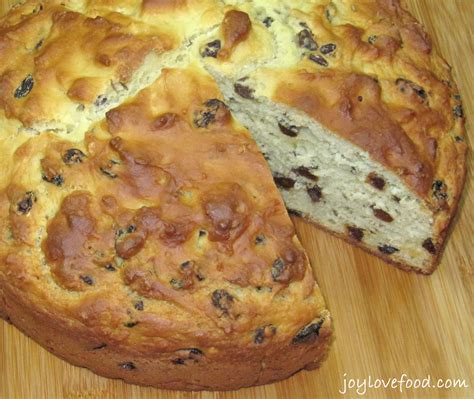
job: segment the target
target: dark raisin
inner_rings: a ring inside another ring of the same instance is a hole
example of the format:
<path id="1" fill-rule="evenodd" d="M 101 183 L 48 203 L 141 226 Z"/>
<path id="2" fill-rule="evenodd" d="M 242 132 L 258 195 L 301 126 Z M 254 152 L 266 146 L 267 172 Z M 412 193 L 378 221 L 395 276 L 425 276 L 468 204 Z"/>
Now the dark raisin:
<path id="1" fill-rule="evenodd" d="M 299 175 L 313 181 L 318 181 L 318 177 L 313 174 L 308 167 L 301 166 L 293 170 L 294 172 Z"/>
<path id="2" fill-rule="evenodd" d="M 399 252 L 399 249 L 395 247 L 388 245 L 380 245 L 379 247 L 378 245 L 378 250 L 383 253 L 386 254 L 390 255 L 396 253 L 394 252 Z"/>
<path id="3" fill-rule="evenodd" d="M 325 15 L 327 19 L 330 23 L 332 23 L 337 14 L 338 10 L 333 1 L 332 1 L 326 6 L 325 11 Z"/>
<path id="4" fill-rule="evenodd" d="M 409 86 L 422 100 L 426 100 L 427 98 L 427 94 L 425 90 L 420 86 L 409 80 L 401 78 L 398 78 L 395 82 L 397 86 L 399 86 L 400 91 L 403 93 L 406 91 L 406 87 Z"/>
<path id="5" fill-rule="evenodd" d="M 34 85 L 34 81 L 33 76 L 29 74 L 21 83 L 19 87 L 15 90 L 14 97 L 17 98 L 23 98 L 27 96 L 31 91 L 32 90 Z"/>
<path id="6" fill-rule="evenodd" d="M 173 288 L 178 290 L 183 288 L 184 287 L 184 283 L 183 280 L 173 278 L 173 279 L 170 280 L 170 284 Z"/>
<path id="7" fill-rule="evenodd" d="M 418 96 L 422 99 L 425 100 L 427 98 L 427 94 L 425 90 L 422 88 L 418 86 L 414 86 L 413 89 Z"/>
<path id="8" fill-rule="evenodd" d="M 330 43 L 323 45 L 320 47 L 320 51 L 322 54 L 327 55 L 333 53 L 336 49 L 337 48 L 336 44 Z"/>
<path id="9" fill-rule="evenodd" d="M 271 273 L 274 281 L 278 281 L 278 279 L 285 270 L 286 267 L 284 262 L 281 258 L 277 258 L 273 263 L 272 266 Z"/>
<path id="10" fill-rule="evenodd" d="M 94 281 L 92 277 L 88 276 L 81 275 L 79 276 L 82 281 L 88 285 L 92 286 L 93 284 L 94 286 Z"/>
<path id="11" fill-rule="evenodd" d="M 201 49 L 200 54 L 203 57 L 208 57 L 217 58 L 218 54 L 221 49 L 221 41 L 219 40 L 215 40 L 208 43 Z"/>
<path id="12" fill-rule="evenodd" d="M 454 97 L 453 98 L 457 101 L 461 101 L 462 99 L 460 94 L 456 94 L 452 96 Z"/>
<path id="13" fill-rule="evenodd" d="M 202 274 L 198 273 L 196 275 L 197 280 L 201 282 L 205 280 L 205 278 Z"/>
<path id="14" fill-rule="evenodd" d="M 304 29 L 298 33 L 298 41 L 299 47 L 304 48 L 311 51 L 315 51 L 318 49 L 318 45 L 316 42 L 312 33 L 309 29 Z"/>
<path id="15" fill-rule="evenodd" d="M 459 118 L 463 118 L 464 117 L 464 113 L 462 105 L 458 105 L 454 107 L 453 110 L 454 115 Z"/>
<path id="16" fill-rule="evenodd" d="M 288 123 L 280 122 L 278 125 L 281 132 L 287 136 L 292 137 L 297 137 L 299 133 L 299 129 L 297 126 L 286 124 Z"/>
<path id="17" fill-rule="evenodd" d="M 195 114 L 194 121 L 195 126 L 199 128 L 207 128 L 210 124 L 215 123 L 218 112 L 228 112 L 228 108 L 225 103 L 218 99 L 211 99 L 202 104 L 207 108 Z"/>
<path id="18" fill-rule="evenodd" d="M 186 261 L 184 262 L 180 265 L 180 267 L 183 271 L 184 270 L 188 269 L 192 264 L 192 262 L 190 261 Z"/>
<path id="19" fill-rule="evenodd" d="M 109 169 L 104 167 L 100 167 L 100 170 L 103 174 L 112 179 L 114 179 L 118 177 L 118 175 L 113 172 Z"/>
<path id="20" fill-rule="evenodd" d="M 351 238 L 357 241 L 362 241 L 362 240 L 364 236 L 364 232 L 362 229 L 352 226 L 347 226 L 347 230 Z"/>
<path id="21" fill-rule="evenodd" d="M 18 212 L 25 215 L 29 213 L 37 199 L 36 198 L 35 194 L 30 191 L 25 193 L 25 195 L 22 200 L 17 203 L 17 208 Z"/>
<path id="22" fill-rule="evenodd" d="M 49 175 L 43 174 L 42 177 L 43 180 L 58 187 L 62 186 L 64 183 L 64 179 L 61 174 L 53 175 Z"/>
<path id="23" fill-rule="evenodd" d="M 270 338 L 276 334 L 276 329 L 277 328 L 272 325 L 268 325 L 263 327 L 258 328 L 255 332 L 254 341 L 254 343 L 258 345 L 262 344 L 265 340 L 266 338 Z"/>
<path id="24" fill-rule="evenodd" d="M 116 270 L 116 269 L 112 264 L 108 264 L 105 266 L 106 270 L 107 270 L 111 272 L 115 272 Z"/>
<path id="25" fill-rule="evenodd" d="M 106 96 L 104 95 L 99 95 L 95 101 L 94 104 L 96 107 L 100 107 L 105 105 L 106 104 L 108 100 Z"/>
<path id="26" fill-rule="evenodd" d="M 375 188 L 379 190 L 383 190 L 384 189 L 386 184 L 385 180 L 381 177 L 374 173 L 370 173 L 368 176 L 367 181 Z"/>
<path id="27" fill-rule="evenodd" d="M 266 240 L 265 236 L 263 234 L 259 234 L 255 239 L 255 244 L 257 245 L 261 245 L 265 244 Z"/>
<path id="28" fill-rule="evenodd" d="M 34 8 L 31 14 L 36 14 L 42 11 L 43 11 L 44 7 L 43 4 L 40 4 Z"/>
<path id="29" fill-rule="evenodd" d="M 444 183 L 440 180 L 435 180 L 432 186 L 433 194 L 434 198 L 441 201 L 447 200 L 448 196 L 446 190 L 447 192 L 447 187 L 445 183 Z"/>
<path id="30" fill-rule="evenodd" d="M 370 35 L 368 38 L 368 43 L 373 44 L 371 45 L 375 44 L 376 40 L 377 40 L 377 36 L 375 35 Z"/>
<path id="31" fill-rule="evenodd" d="M 141 300 L 134 302 L 134 308 L 139 311 L 143 311 L 144 309 L 144 302 Z"/>
<path id="32" fill-rule="evenodd" d="M 444 186 L 444 184 L 443 182 L 439 180 L 436 180 L 434 181 L 432 186 L 433 190 L 438 191 L 442 190 Z"/>
<path id="33" fill-rule="evenodd" d="M 84 158 L 86 157 L 84 153 L 81 150 L 74 148 L 68 150 L 63 154 L 62 158 L 64 162 L 65 163 L 69 165 L 73 164 L 82 163 Z"/>
<path id="34" fill-rule="evenodd" d="M 430 253 L 434 255 L 435 255 L 437 251 L 436 247 L 431 238 L 429 238 L 425 240 L 422 245 L 424 249 L 425 249 Z"/>
<path id="35" fill-rule="evenodd" d="M 312 341 L 313 340 L 318 336 L 319 336 L 319 332 L 324 322 L 324 318 L 318 321 L 318 322 L 310 324 L 305 327 L 299 331 L 292 341 L 292 344 L 296 345 L 299 344 Z"/>
<path id="36" fill-rule="evenodd" d="M 319 55 L 317 55 L 311 54 L 309 57 L 310 60 L 324 67 L 328 67 L 329 65 L 329 64 L 325 58 Z"/>
<path id="37" fill-rule="evenodd" d="M 314 185 L 313 187 L 309 187 L 307 188 L 307 192 L 313 203 L 314 202 L 320 202 L 321 199 L 323 195 L 322 190 L 318 185 Z"/>
<path id="38" fill-rule="evenodd" d="M 393 222 L 394 218 L 388 213 L 382 209 L 374 208 L 373 209 L 374 216 L 383 221 L 389 223 Z"/>
<path id="39" fill-rule="evenodd" d="M 460 142 L 464 142 L 464 137 L 460 136 L 455 136 L 455 141 L 459 143 Z"/>
<path id="40" fill-rule="evenodd" d="M 137 229 L 135 225 L 129 225 L 127 228 L 127 233 L 130 234 L 134 233 Z"/>
<path id="41" fill-rule="evenodd" d="M 234 297 L 227 292 L 226 290 L 220 289 L 219 290 L 215 290 L 212 294 L 212 302 L 213 306 L 222 311 L 224 315 L 227 315 L 234 301 Z"/>
<path id="42" fill-rule="evenodd" d="M 293 209 L 287 209 L 287 210 L 289 214 L 294 216 L 303 217 L 303 213 L 297 210 Z"/>
<path id="43" fill-rule="evenodd" d="M 358 96 L 357 99 L 359 102 L 363 102 L 363 97 L 362 96 Z"/>
<path id="44" fill-rule="evenodd" d="M 195 116 L 194 122 L 195 126 L 199 128 L 205 128 L 214 121 L 214 115 L 209 112 L 205 112 L 200 114 L 200 116 L 196 117 Z"/>
<path id="45" fill-rule="evenodd" d="M 119 364 L 119 367 L 125 370 L 135 370 L 136 368 L 135 364 L 132 362 L 125 362 L 127 363 L 123 363 Z"/>
<path id="46" fill-rule="evenodd" d="M 107 344 L 103 343 L 93 348 L 93 350 L 100 350 L 105 348 L 106 346 L 107 348 Z"/>
<path id="47" fill-rule="evenodd" d="M 200 238 L 205 236 L 207 235 L 207 231 L 203 230 L 199 230 L 199 234 L 198 232 Z"/>
<path id="48" fill-rule="evenodd" d="M 254 339 L 255 344 L 262 344 L 264 341 L 264 328 L 259 328 L 258 330 L 257 328 Z"/>
<path id="49" fill-rule="evenodd" d="M 295 185 L 296 181 L 290 178 L 279 176 L 274 176 L 274 180 L 276 185 L 280 188 L 287 190 L 292 189 Z"/>
<path id="50" fill-rule="evenodd" d="M 235 83 L 234 85 L 234 89 L 237 94 L 243 98 L 248 99 L 254 99 L 254 95 L 255 91 L 254 89 L 247 86 L 243 85 L 239 83 Z"/>
<path id="51" fill-rule="evenodd" d="M 271 26 L 274 21 L 275 20 L 271 17 L 267 17 L 262 21 L 264 25 L 268 28 L 271 27 Z"/>
<path id="52" fill-rule="evenodd" d="M 200 349 L 195 348 L 186 349 L 189 351 L 189 355 L 188 358 L 196 363 L 201 359 L 204 354 Z"/>
<path id="53" fill-rule="evenodd" d="M 138 322 L 128 322 L 123 325 L 128 328 L 132 328 L 139 324 Z"/>
<path id="54" fill-rule="evenodd" d="M 35 50 L 39 50 L 42 46 L 44 42 L 44 38 L 43 38 L 38 42 L 37 43 L 34 48 Z"/>
<path id="55" fill-rule="evenodd" d="M 200 349 L 194 348 L 188 348 L 184 349 L 181 349 L 176 351 L 176 353 L 179 357 L 176 358 L 171 362 L 178 365 L 182 365 L 186 364 L 186 361 L 189 360 L 193 361 L 194 363 L 198 363 L 204 355 L 204 354 Z"/>

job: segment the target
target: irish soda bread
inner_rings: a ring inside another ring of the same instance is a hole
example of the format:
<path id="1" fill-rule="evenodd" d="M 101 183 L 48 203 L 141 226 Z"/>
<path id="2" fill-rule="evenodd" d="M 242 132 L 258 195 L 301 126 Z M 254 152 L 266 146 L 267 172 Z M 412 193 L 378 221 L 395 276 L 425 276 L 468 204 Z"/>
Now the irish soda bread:
<path id="1" fill-rule="evenodd" d="M 99 374 L 139 384 L 176 389 L 233 389 L 282 379 L 301 369 L 316 367 L 326 354 L 331 338 L 331 319 L 282 200 L 291 211 L 385 259 L 407 269 L 428 273 L 434 270 L 461 193 L 465 174 L 465 151 L 462 105 L 447 64 L 433 52 L 431 42 L 420 26 L 396 0 L 229 1 L 219 0 L 53 0 L 23 2 L 0 21 L 0 210 L 0 314 L 56 355 Z"/>

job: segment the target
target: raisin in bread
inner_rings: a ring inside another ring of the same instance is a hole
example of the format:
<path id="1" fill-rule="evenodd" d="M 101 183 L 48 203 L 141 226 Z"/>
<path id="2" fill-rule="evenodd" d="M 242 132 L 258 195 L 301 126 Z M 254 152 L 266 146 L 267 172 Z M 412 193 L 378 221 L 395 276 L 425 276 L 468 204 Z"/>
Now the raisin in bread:
<path id="1" fill-rule="evenodd" d="M 196 45 L 195 53 L 200 53 L 206 67 L 216 79 L 234 116 L 250 130 L 268 161 L 288 208 L 313 223 L 405 269 L 430 274 L 437 266 L 449 226 L 461 195 L 466 173 L 463 113 L 459 93 L 451 78 L 450 67 L 433 51 L 431 42 L 422 28 L 397 1 L 257 1 L 241 5 L 250 16 L 251 27 L 240 21 L 241 34 L 238 50 L 233 53 L 206 54 L 207 48 L 216 41 L 228 43 L 225 33 L 225 23 Z"/>

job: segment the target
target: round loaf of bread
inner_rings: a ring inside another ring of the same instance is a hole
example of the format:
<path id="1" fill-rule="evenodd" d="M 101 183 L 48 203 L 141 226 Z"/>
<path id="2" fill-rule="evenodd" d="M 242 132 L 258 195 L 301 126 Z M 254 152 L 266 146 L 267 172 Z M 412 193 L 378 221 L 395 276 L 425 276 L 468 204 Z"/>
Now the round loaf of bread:
<path id="1" fill-rule="evenodd" d="M 226 1 L 208 0 L 48 0 L 27 0 L 0 19 L 0 211 L 0 315 L 57 356 L 104 376 L 156 387 L 187 390 L 230 390 L 284 379 L 299 370 L 316 368 L 326 355 L 331 341 L 331 318 L 286 209 L 407 270 L 431 273 L 438 263 L 448 227 L 457 206 L 465 178 L 465 146 L 461 101 L 447 65 L 433 50 L 426 33 L 397 0 Z"/>

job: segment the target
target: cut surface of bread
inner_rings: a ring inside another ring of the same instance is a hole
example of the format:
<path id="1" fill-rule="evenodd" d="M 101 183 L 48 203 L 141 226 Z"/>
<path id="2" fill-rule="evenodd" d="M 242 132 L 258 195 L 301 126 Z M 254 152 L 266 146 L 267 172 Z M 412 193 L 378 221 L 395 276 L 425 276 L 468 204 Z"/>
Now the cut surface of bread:
<path id="1" fill-rule="evenodd" d="M 228 0 L 61 0 L 40 1 L 28 0 L 0 20 L 0 212 L 0 313 L 47 349 L 74 364 L 88 368 L 101 375 L 155 387 L 192 390 L 225 390 L 272 382 L 318 365 L 327 353 L 331 337 L 331 319 L 286 209 L 404 269 L 430 274 L 438 264 L 448 227 L 461 195 L 466 170 L 462 104 L 446 63 L 435 53 L 425 32 L 397 0 L 232 1 Z"/>

